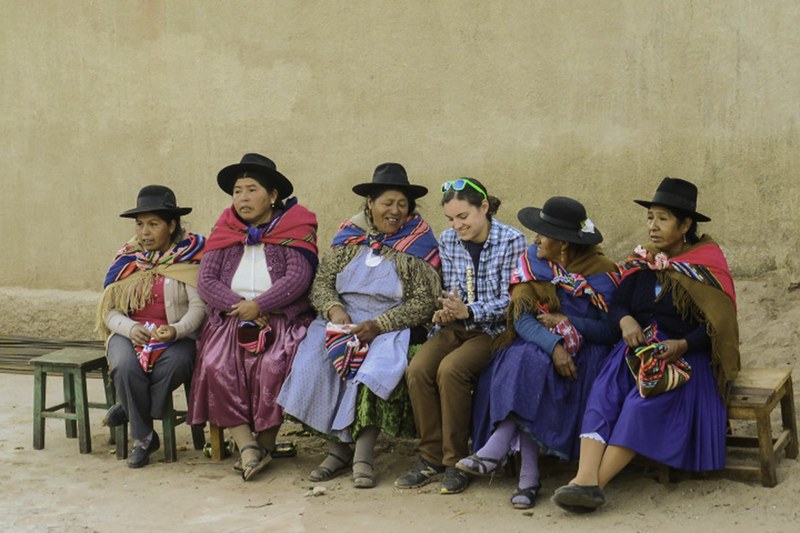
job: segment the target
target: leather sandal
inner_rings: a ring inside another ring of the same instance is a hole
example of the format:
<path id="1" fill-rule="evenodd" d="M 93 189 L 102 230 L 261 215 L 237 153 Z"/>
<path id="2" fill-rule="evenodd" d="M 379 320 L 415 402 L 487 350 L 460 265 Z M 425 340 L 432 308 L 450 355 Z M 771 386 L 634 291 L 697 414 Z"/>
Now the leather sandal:
<path id="1" fill-rule="evenodd" d="M 261 446 L 255 445 L 246 445 L 240 448 L 240 454 L 249 449 L 253 449 L 259 451 L 259 459 L 248 461 L 246 464 L 242 462 L 242 478 L 244 481 L 248 481 L 261 471 L 270 463 L 272 458 L 269 452 Z"/>
<path id="2" fill-rule="evenodd" d="M 346 472 L 352 464 L 352 458 L 344 459 L 333 453 L 329 452 L 327 457 L 332 457 L 339 462 L 339 466 L 333 469 L 323 465 L 322 464 L 312 470 L 307 479 L 312 482 L 321 482 L 330 480 Z"/>
<path id="3" fill-rule="evenodd" d="M 534 486 L 526 488 L 517 488 L 512 495 L 510 500 L 514 509 L 524 510 L 534 507 L 536 498 L 541 485 L 538 484 Z"/>
<path id="4" fill-rule="evenodd" d="M 475 475 L 484 476 L 491 475 L 498 467 L 502 466 L 505 462 L 504 458 L 500 460 L 487 457 L 483 457 L 473 454 L 457 462 L 455 466 L 460 470 L 467 473 Z M 467 461 L 472 461 L 472 465 L 465 462 Z"/>
<path id="5" fill-rule="evenodd" d="M 353 482 L 355 488 L 372 488 L 376 485 L 374 472 L 372 463 L 365 461 L 355 461 L 353 464 Z"/>

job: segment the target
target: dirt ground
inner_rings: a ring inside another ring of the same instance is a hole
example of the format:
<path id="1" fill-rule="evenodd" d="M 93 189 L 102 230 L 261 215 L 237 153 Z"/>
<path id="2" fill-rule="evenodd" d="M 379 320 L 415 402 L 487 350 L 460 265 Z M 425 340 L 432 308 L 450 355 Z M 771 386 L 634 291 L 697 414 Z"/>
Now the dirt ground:
<path id="1" fill-rule="evenodd" d="M 320 496 L 309 495 L 314 485 L 304 477 L 324 456 L 324 444 L 317 438 L 285 434 L 298 430 L 296 425 L 285 424 L 281 440 L 296 440 L 299 452 L 296 458 L 275 460 L 258 478 L 245 484 L 232 470 L 233 457 L 217 464 L 191 448 L 188 428 L 179 426 L 178 440 L 188 446 L 175 463 L 163 463 L 163 451 L 155 452 L 148 467 L 133 471 L 115 457 L 105 429 L 101 427 L 102 411 L 91 410 L 93 453 L 80 456 L 76 440 L 64 438 L 63 422 L 51 420 L 47 423 L 45 450 L 32 450 L 32 375 L 0 375 L 2 395 L 0 419 L 0 529 L 7 531 L 305 531 L 564 531 L 643 531 L 658 530 L 750 532 L 800 531 L 800 461 L 781 459 L 778 469 L 779 484 L 773 488 L 722 479 L 688 479 L 662 486 L 653 473 L 640 466 L 629 467 L 606 489 L 608 504 L 592 515 L 568 515 L 548 501 L 554 489 L 572 478 L 574 466 L 543 461 L 542 492 L 535 508 L 526 512 L 512 510 L 508 500 L 516 481 L 504 474 L 474 481 L 465 494 L 440 496 L 437 483 L 418 490 L 402 491 L 393 488 L 392 481 L 414 461 L 413 441 L 379 440 L 375 463 L 380 485 L 371 490 L 354 489 L 347 475 L 319 485 L 327 489 Z M 792 281 L 774 273 L 752 280 L 738 280 L 743 366 L 793 367 L 795 385 L 799 380 L 795 334 L 800 318 L 800 291 Z M 50 403 L 60 396 L 59 379 L 52 379 L 49 388 Z M 90 380 L 90 397 L 102 398 L 100 380 Z"/>

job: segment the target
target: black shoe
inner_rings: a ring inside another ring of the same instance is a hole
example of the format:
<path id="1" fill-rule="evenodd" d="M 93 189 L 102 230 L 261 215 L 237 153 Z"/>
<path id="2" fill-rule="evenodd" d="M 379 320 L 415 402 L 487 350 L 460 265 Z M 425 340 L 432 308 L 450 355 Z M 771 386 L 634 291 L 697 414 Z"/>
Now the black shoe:
<path id="1" fill-rule="evenodd" d="M 563 509 L 573 513 L 587 513 L 592 512 L 605 503 L 605 498 L 603 493 L 599 486 L 584 486 L 570 483 L 557 489 L 551 499 L 552 502 Z"/>
<path id="2" fill-rule="evenodd" d="M 421 457 L 418 464 L 413 467 L 404 475 L 396 479 L 393 486 L 403 489 L 408 489 L 421 487 L 440 478 L 445 470 L 443 466 L 433 465 Z"/>
<path id="3" fill-rule="evenodd" d="M 115 404 L 108 409 L 102 423 L 104 426 L 115 427 L 128 423 L 128 418 L 126 412 L 121 404 Z"/>
<path id="4" fill-rule="evenodd" d="M 470 479 L 468 475 L 455 467 L 447 467 L 444 473 L 440 488 L 440 494 L 455 494 L 463 492 L 469 485 Z"/>
<path id="5" fill-rule="evenodd" d="M 137 445 L 134 446 L 128 456 L 127 463 L 130 468 L 140 468 L 147 465 L 149 462 L 149 455 L 159 449 L 160 445 L 158 434 L 154 431 L 149 446 L 146 450 L 143 446 Z"/>

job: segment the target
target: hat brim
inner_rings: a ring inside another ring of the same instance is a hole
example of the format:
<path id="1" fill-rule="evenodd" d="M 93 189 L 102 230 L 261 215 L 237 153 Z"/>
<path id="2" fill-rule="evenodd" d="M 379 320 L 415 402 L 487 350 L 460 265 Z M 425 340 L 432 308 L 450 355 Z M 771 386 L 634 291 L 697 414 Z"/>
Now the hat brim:
<path id="1" fill-rule="evenodd" d="M 428 189 L 424 186 L 408 184 L 385 184 L 370 182 L 354 185 L 351 191 L 360 196 L 367 196 L 371 190 L 378 188 L 399 190 L 413 199 L 417 199 L 423 197 L 428 193 Z"/>
<path id="2" fill-rule="evenodd" d="M 179 216 L 185 215 L 191 212 L 193 208 L 187 207 L 166 208 L 160 207 L 142 207 L 128 210 L 120 214 L 119 217 L 130 218 L 135 218 L 137 215 L 145 213 L 159 213 L 159 212 L 175 214 Z"/>
<path id="3" fill-rule="evenodd" d="M 265 176 L 272 186 L 277 190 L 279 199 L 284 199 L 289 197 L 293 191 L 293 186 L 289 179 L 279 172 L 263 165 L 250 163 L 237 163 L 224 168 L 218 173 L 217 180 L 219 187 L 229 195 L 233 195 L 233 190 L 237 176 L 241 173 L 251 171 Z"/>
<path id="4" fill-rule="evenodd" d="M 594 233 L 557 226 L 544 220 L 540 216 L 541 208 L 526 207 L 520 210 L 517 215 L 518 220 L 527 228 L 540 234 L 551 238 L 575 244 L 586 245 L 600 244 L 604 239 L 599 229 L 594 228 Z"/>
<path id="5" fill-rule="evenodd" d="M 696 212 L 691 212 L 680 206 L 670 205 L 663 202 L 656 202 L 641 200 L 634 200 L 634 204 L 635 203 L 646 208 L 650 208 L 651 206 L 656 205 L 662 206 L 673 209 L 677 209 L 681 211 L 685 212 L 697 222 L 707 222 L 711 221 L 710 217 L 704 215 L 695 211 Z"/>

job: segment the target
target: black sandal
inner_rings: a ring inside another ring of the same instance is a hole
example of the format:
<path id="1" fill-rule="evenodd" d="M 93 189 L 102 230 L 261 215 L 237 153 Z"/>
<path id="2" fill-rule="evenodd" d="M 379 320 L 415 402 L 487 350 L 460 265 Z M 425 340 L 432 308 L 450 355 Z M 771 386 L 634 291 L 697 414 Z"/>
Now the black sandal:
<path id="1" fill-rule="evenodd" d="M 505 463 L 505 458 L 499 459 L 499 460 L 487 457 L 483 457 L 473 454 L 459 461 L 455 465 L 457 469 L 470 474 L 481 476 L 486 476 L 491 475 L 500 467 Z M 465 461 L 472 461 L 475 465 L 474 467 L 462 462 Z"/>
<path id="2" fill-rule="evenodd" d="M 245 464 L 242 461 L 242 478 L 245 482 L 250 480 L 270 463 L 272 458 L 269 452 L 261 446 L 255 445 L 246 445 L 240 448 L 240 454 L 249 449 L 253 449 L 259 451 L 259 458 L 256 460 L 252 460 Z"/>
<path id="3" fill-rule="evenodd" d="M 372 463 L 365 461 L 355 461 L 353 464 L 353 483 L 355 488 L 372 488 L 376 486 L 374 470 Z M 355 465 L 365 465 L 365 467 L 358 467 Z"/>
<path id="4" fill-rule="evenodd" d="M 536 498 L 541 485 L 539 484 L 526 488 L 517 488 L 512 495 L 510 500 L 514 509 L 524 510 L 534 507 Z"/>
<path id="5" fill-rule="evenodd" d="M 322 464 L 312 470 L 307 479 L 312 482 L 323 482 L 334 478 L 346 472 L 352 464 L 352 458 L 344 459 L 333 453 L 329 452 L 327 457 L 334 457 L 341 465 L 333 469 L 331 469 L 322 465 Z"/>

